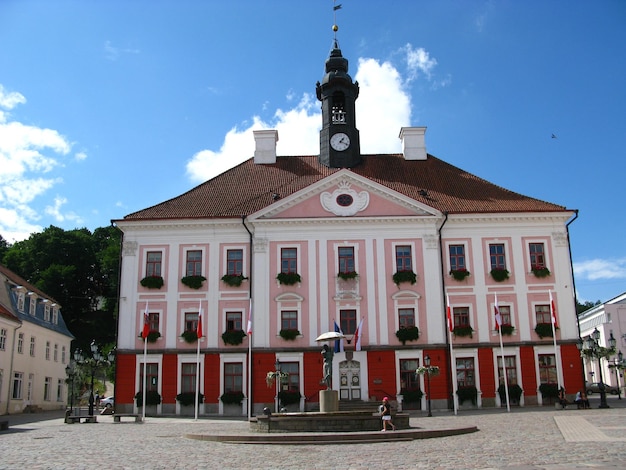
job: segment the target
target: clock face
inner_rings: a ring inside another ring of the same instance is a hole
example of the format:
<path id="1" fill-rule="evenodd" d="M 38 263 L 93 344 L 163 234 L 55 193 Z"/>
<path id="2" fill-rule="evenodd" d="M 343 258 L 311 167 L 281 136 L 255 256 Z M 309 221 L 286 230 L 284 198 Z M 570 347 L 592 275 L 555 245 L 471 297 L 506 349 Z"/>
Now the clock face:
<path id="1" fill-rule="evenodd" d="M 350 140 L 349 136 L 344 133 L 336 133 L 331 137 L 330 142 L 331 147 L 335 150 L 339 151 L 343 151 L 347 149 L 350 145 Z"/>

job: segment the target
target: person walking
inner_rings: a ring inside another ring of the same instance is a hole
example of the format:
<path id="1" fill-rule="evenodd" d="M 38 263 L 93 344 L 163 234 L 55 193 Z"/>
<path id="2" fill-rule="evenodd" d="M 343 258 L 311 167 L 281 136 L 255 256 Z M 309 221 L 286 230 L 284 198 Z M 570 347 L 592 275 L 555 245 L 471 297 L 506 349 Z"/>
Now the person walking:
<path id="1" fill-rule="evenodd" d="M 395 430 L 395 426 L 392 421 L 391 412 L 391 406 L 388 397 L 384 397 L 382 402 L 381 409 L 383 427 L 382 431 L 387 431 L 387 424 L 389 424 L 392 430 Z"/>

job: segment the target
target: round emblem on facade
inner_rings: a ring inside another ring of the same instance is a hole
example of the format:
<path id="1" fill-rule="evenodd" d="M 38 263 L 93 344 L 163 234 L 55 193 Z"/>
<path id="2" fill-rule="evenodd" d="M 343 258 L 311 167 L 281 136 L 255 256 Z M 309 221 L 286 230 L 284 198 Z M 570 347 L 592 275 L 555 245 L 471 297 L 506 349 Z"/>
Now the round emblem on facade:
<path id="1" fill-rule="evenodd" d="M 337 196 L 336 201 L 339 206 L 345 207 L 349 207 L 353 202 L 353 198 L 351 195 L 347 194 L 341 194 Z"/>

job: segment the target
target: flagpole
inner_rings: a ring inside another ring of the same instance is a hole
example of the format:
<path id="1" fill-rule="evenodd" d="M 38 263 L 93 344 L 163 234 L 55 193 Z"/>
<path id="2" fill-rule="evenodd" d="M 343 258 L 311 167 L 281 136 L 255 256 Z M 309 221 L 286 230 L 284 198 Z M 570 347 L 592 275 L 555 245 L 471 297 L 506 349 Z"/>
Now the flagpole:
<path id="1" fill-rule="evenodd" d="M 147 377 L 147 335 L 144 339 L 144 349 L 143 372 L 143 377 L 142 398 L 142 421 L 145 421 L 146 399 Z"/>
<path id="2" fill-rule="evenodd" d="M 552 294 L 551 290 L 549 290 L 550 308 L 551 323 L 553 336 L 553 344 L 554 348 L 556 365 L 557 377 L 557 383 L 558 381 L 557 390 L 564 386 L 561 374 L 561 363 L 559 351 L 557 347 L 556 334 L 556 316 Z"/>
<path id="3" fill-rule="evenodd" d="M 197 347 L 196 370 L 195 393 L 195 415 L 194 420 L 197 421 L 198 419 L 199 398 L 200 380 L 200 343 L 203 336 L 202 325 L 202 313 L 201 300 L 199 306 L 198 321 L 198 325 L 196 329 L 197 337 Z"/>
<path id="4" fill-rule="evenodd" d="M 497 294 L 495 294 L 495 304 L 496 320 L 496 324 L 499 335 L 500 350 L 501 354 L 503 369 L 503 373 L 505 389 L 505 395 L 507 408 L 507 412 L 510 412 L 510 402 L 508 386 L 508 380 L 505 362 L 505 359 L 503 345 L 501 325 L 501 317 L 499 311 L 499 307 L 498 303 Z M 496 360 L 497 363 L 497 357 Z"/>
<path id="5" fill-rule="evenodd" d="M 453 393 L 453 402 L 454 414 L 457 415 L 458 409 L 457 383 L 456 376 L 456 369 L 454 359 L 453 351 L 452 334 L 453 326 L 450 308 L 449 294 L 446 294 L 446 299 L 447 325 L 449 340 L 450 357 Z"/>

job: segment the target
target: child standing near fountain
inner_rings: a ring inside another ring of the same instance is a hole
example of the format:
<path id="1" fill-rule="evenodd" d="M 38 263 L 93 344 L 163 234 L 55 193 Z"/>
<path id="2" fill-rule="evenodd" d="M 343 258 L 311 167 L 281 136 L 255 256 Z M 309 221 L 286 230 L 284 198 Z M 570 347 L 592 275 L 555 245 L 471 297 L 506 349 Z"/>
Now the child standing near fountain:
<path id="1" fill-rule="evenodd" d="M 392 422 L 391 417 L 391 406 L 388 397 L 384 397 L 381 407 L 382 409 L 382 419 L 383 427 L 382 431 L 387 431 L 387 422 L 391 426 L 392 430 L 395 430 L 395 426 Z"/>

